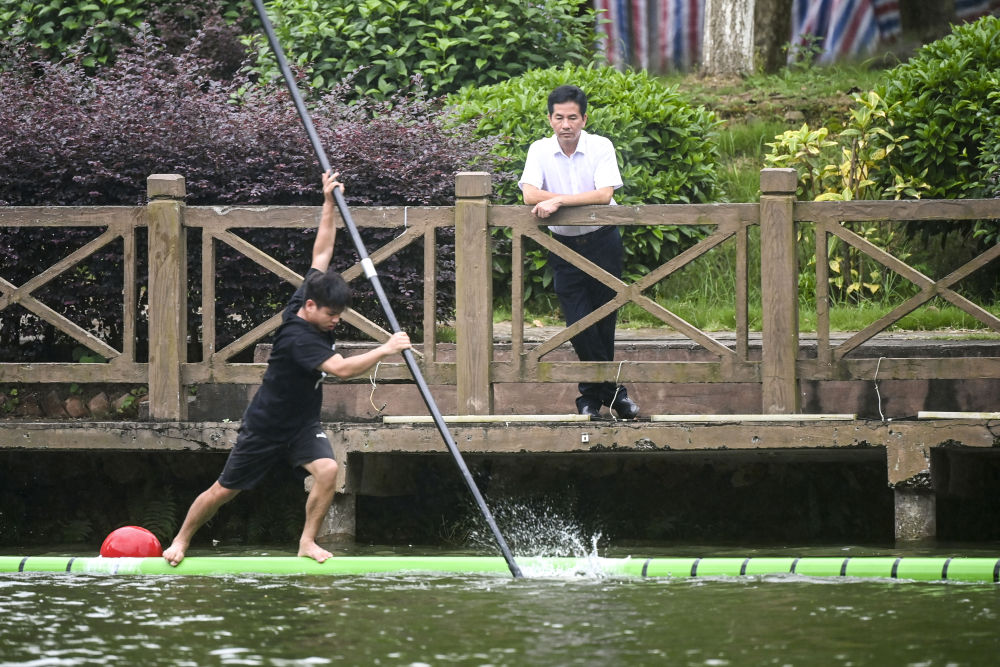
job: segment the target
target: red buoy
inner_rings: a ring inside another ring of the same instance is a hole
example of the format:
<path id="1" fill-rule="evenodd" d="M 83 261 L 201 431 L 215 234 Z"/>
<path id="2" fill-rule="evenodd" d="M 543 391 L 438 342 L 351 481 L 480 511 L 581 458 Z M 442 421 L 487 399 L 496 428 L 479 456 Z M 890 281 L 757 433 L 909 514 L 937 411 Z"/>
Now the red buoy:
<path id="1" fill-rule="evenodd" d="M 162 547 L 156 536 L 147 529 L 136 526 L 124 526 L 113 531 L 106 537 L 99 552 L 102 557 L 157 557 L 162 556 Z"/>

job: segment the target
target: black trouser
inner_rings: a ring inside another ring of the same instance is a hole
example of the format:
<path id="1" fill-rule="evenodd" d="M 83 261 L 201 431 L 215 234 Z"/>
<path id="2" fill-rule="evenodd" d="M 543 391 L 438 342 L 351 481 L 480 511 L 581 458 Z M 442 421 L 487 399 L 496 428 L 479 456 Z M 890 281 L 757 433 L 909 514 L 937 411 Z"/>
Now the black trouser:
<path id="1" fill-rule="evenodd" d="M 554 287 L 568 326 L 581 319 L 609 301 L 615 296 L 615 291 L 558 256 L 550 252 L 548 261 L 553 273 Z M 621 235 L 617 227 L 605 226 L 598 230 L 581 236 L 568 236 L 553 234 L 556 239 L 619 279 L 623 269 L 624 253 Z M 617 311 L 613 312 L 570 339 L 574 349 L 580 361 L 613 361 Z M 596 404 L 610 405 L 618 388 L 618 397 L 628 395 L 624 387 L 618 387 L 612 382 L 597 383 L 579 383 L 579 390 L 581 398 Z"/>

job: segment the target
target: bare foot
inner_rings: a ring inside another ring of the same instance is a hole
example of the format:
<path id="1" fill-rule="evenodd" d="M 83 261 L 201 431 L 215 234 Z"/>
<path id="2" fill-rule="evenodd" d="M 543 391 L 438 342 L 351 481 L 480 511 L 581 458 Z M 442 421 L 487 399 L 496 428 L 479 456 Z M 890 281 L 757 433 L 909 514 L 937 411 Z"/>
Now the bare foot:
<path id="1" fill-rule="evenodd" d="M 187 545 L 176 540 L 167 549 L 163 551 L 163 557 L 171 566 L 175 567 L 184 559 Z"/>
<path id="2" fill-rule="evenodd" d="M 300 548 L 298 554 L 299 557 L 308 557 L 313 559 L 320 563 L 332 557 L 332 553 L 324 549 L 314 542 L 307 543 L 300 543 Z"/>

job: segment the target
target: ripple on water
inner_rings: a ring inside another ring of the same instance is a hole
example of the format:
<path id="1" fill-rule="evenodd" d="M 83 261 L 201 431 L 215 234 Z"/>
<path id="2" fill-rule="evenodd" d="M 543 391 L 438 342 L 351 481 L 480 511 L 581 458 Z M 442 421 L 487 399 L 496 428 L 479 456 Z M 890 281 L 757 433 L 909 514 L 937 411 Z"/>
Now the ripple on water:
<path id="1" fill-rule="evenodd" d="M 550 572 L 518 580 L 505 575 L 392 573 L 341 577 L 122 577 L 36 573 L 0 577 L 0 666 L 49 665 L 226 665 L 429 664 L 520 665 L 665 664 L 700 665 L 785 664 L 791 665 L 984 664 L 984 657 L 1000 654 L 998 587 L 990 584 L 930 583 L 774 576 L 731 578 L 651 580 Z"/>

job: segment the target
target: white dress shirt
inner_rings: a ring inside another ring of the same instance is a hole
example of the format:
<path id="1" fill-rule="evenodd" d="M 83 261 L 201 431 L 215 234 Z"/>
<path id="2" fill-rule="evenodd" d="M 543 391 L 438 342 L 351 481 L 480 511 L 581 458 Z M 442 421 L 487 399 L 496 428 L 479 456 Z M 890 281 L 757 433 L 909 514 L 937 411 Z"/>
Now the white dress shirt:
<path id="1" fill-rule="evenodd" d="M 530 184 L 540 189 L 557 194 L 577 194 L 610 186 L 617 190 L 623 185 L 613 144 L 609 139 L 582 131 L 576 150 L 570 157 L 563 152 L 555 135 L 534 141 L 529 148 L 523 173 L 517 185 L 523 190 L 524 184 Z M 601 226 L 565 226 L 553 225 L 548 228 L 555 233 L 568 236 L 576 236 L 595 231 Z M 612 198 L 610 205 L 617 204 Z"/>

